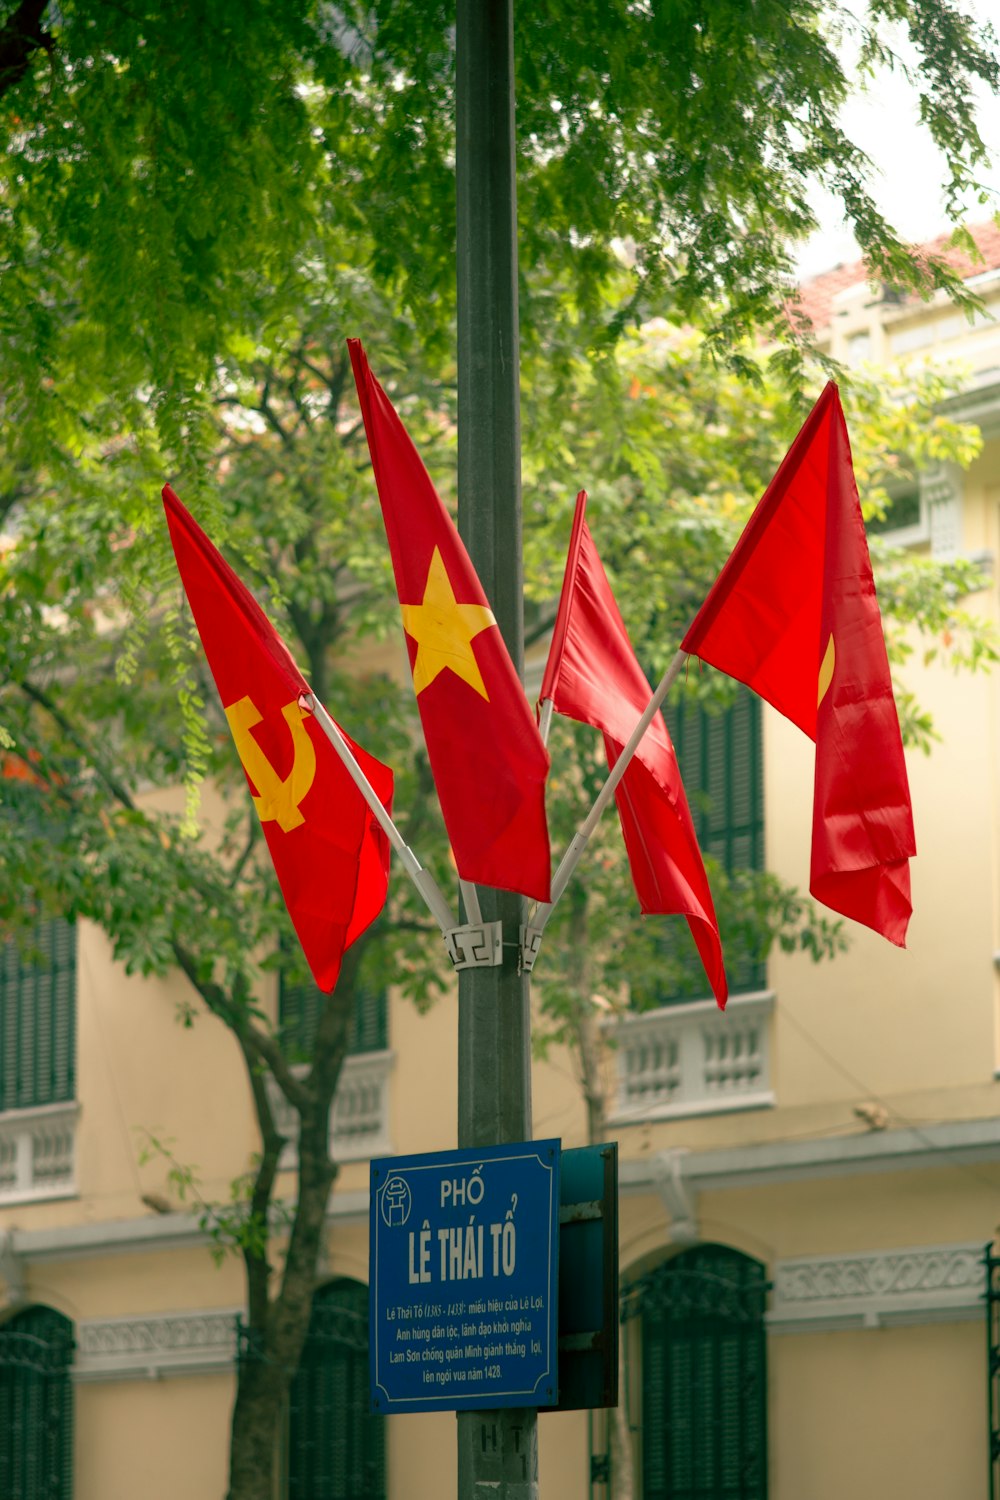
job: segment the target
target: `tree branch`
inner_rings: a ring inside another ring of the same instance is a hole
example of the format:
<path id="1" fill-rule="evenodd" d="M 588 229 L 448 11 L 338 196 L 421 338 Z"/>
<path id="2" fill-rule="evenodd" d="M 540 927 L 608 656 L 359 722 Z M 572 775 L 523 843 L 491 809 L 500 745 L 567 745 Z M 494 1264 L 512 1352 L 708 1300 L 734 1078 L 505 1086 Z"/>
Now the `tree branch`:
<path id="1" fill-rule="evenodd" d="M 432 936 L 437 936 L 441 930 L 435 924 L 428 922 L 422 922 L 412 919 L 384 919 L 380 926 L 380 930 L 383 934 L 390 933 L 414 933 Z"/>
<path id="2" fill-rule="evenodd" d="M 259 819 L 255 815 L 248 820 L 249 831 L 245 847 L 235 862 L 226 885 L 230 891 L 234 890 L 252 853 L 258 842 L 260 827 Z"/>
<path id="3" fill-rule="evenodd" d="M 270 376 L 266 376 L 264 380 L 257 409 L 271 428 L 277 435 L 285 448 L 291 450 L 294 446 L 293 437 L 283 426 L 274 412 L 270 402 Z"/>
<path id="4" fill-rule="evenodd" d="M 542 638 L 552 630 L 557 616 L 557 611 L 553 609 L 544 612 L 532 626 L 525 628 L 524 645 L 526 649 Z"/>
<path id="5" fill-rule="evenodd" d="M 194 955 L 176 938 L 171 938 L 171 949 L 178 964 L 209 1010 L 233 1031 L 241 1047 L 251 1052 L 255 1058 L 267 1066 L 286 1099 L 299 1112 L 306 1108 L 310 1100 L 309 1090 L 295 1076 L 278 1042 L 253 1024 L 246 1010 L 244 993 L 229 994 L 216 981 L 201 978 Z"/>
<path id="6" fill-rule="evenodd" d="M 131 794 L 121 781 L 103 766 L 95 751 L 84 736 L 42 688 L 37 687 L 26 679 L 20 679 L 17 684 L 26 696 L 47 712 L 60 729 L 86 760 L 102 783 L 116 800 L 132 812 L 137 810 Z"/>
<path id="7" fill-rule="evenodd" d="M 418 837 L 427 820 L 428 809 L 434 796 L 435 787 L 433 775 L 427 755 L 422 751 L 418 751 L 415 756 L 414 768 L 416 779 L 416 788 L 406 820 L 398 823 L 401 833 L 407 844 L 412 848 L 415 838 Z"/>
<path id="8" fill-rule="evenodd" d="M 262 1247 L 251 1240 L 244 1246 L 243 1255 L 247 1276 L 249 1325 L 252 1329 L 265 1326 L 268 1308 L 269 1261 L 267 1251 L 269 1228 L 269 1214 L 284 1138 L 277 1129 L 263 1076 L 253 1053 L 240 1036 L 240 1044 L 249 1078 L 262 1139 L 262 1156 L 255 1175 L 249 1210 L 264 1236 Z"/>
<path id="9" fill-rule="evenodd" d="M 335 416 L 341 400 L 347 372 L 349 368 L 349 358 L 345 356 L 335 362 L 332 370 L 327 371 L 308 358 L 301 347 L 292 357 L 293 361 L 314 375 L 329 391 L 331 399 L 330 407 L 331 413 Z"/>
<path id="10" fill-rule="evenodd" d="M 295 1077 L 278 1043 L 250 1021 L 244 1002 L 247 996 L 235 993 L 230 996 L 217 982 L 201 979 L 194 955 L 176 938 L 171 938 L 171 947 L 176 961 L 208 1008 L 234 1032 L 241 1045 L 250 1048 L 255 1056 L 269 1068 L 282 1092 L 295 1109 L 301 1110 L 307 1102 L 309 1095 Z M 103 784 L 120 803 L 131 811 L 139 811 L 126 787 L 103 767 L 87 740 L 43 690 L 26 681 L 21 681 L 19 685 L 28 697 L 47 712 L 85 758 Z"/>

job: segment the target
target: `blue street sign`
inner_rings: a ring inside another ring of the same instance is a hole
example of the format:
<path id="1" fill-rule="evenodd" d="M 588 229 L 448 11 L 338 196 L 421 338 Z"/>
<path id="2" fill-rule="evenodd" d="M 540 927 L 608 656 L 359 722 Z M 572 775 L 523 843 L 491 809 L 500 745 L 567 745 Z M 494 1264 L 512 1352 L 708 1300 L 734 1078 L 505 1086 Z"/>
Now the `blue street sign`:
<path id="1" fill-rule="evenodd" d="M 370 1226 L 370 1359 L 372 1408 L 380 1413 L 553 1405 L 557 1400 L 558 1223 L 560 1142 L 556 1139 L 371 1161 Z"/>

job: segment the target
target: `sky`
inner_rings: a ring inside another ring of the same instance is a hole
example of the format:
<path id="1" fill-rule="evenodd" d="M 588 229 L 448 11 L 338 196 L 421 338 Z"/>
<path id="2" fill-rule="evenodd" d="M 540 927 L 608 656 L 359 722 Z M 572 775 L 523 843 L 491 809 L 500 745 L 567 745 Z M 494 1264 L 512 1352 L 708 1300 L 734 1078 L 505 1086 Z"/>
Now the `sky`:
<path id="1" fill-rule="evenodd" d="M 941 186 L 946 176 L 940 157 L 918 119 L 916 93 L 898 72 L 885 75 L 849 103 L 841 113 L 841 123 L 847 134 L 870 155 L 878 170 L 873 187 L 874 198 L 895 228 L 906 238 L 918 242 L 930 239 L 950 228 L 945 216 Z M 858 249 L 844 223 L 838 203 L 818 190 L 812 198 L 822 226 L 796 257 L 799 273 L 804 279 L 860 257 Z M 996 195 L 992 208 L 970 204 L 968 223 L 985 222 L 1000 206 L 1000 101 L 983 90 L 978 94 L 980 131 L 993 156 L 992 168 L 983 177 Z M 1000 31 L 1000 0 L 981 0 L 974 6 L 964 6 Z"/>

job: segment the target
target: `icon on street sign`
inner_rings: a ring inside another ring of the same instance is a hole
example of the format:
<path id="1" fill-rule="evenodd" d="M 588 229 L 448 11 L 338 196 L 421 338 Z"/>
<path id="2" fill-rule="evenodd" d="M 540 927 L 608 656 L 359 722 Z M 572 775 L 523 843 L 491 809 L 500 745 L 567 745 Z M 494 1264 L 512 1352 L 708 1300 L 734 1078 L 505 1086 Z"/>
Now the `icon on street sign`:
<path id="1" fill-rule="evenodd" d="M 380 1210 L 383 1221 L 387 1227 L 404 1226 L 408 1220 L 412 1200 L 410 1190 L 405 1178 L 393 1175 L 381 1190 L 380 1199 Z"/>

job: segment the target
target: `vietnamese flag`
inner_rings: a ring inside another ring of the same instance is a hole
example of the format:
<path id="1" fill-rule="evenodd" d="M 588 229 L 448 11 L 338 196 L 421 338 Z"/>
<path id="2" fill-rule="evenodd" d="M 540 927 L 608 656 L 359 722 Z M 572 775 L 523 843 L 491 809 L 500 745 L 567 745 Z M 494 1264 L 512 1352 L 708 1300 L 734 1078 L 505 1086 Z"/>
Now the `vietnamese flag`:
<path id="1" fill-rule="evenodd" d="M 389 843 L 332 745 L 307 710 L 299 706 L 299 695 L 312 692 L 285 645 L 258 604 L 168 485 L 161 493 L 176 561 L 215 683 L 247 777 L 285 903 L 318 987 L 329 993 L 336 984 L 344 951 L 380 913 L 387 896 Z M 354 755 L 387 810 L 392 807 L 393 773 L 346 736 Z"/>
<path id="2" fill-rule="evenodd" d="M 579 493 L 561 597 L 540 698 L 552 700 L 555 711 L 603 731 L 609 768 L 613 768 L 651 698 L 651 690 L 637 660 L 585 518 L 587 494 Z M 684 914 L 720 1008 L 725 1008 L 728 990 L 714 906 L 675 754 L 662 714 L 657 712 L 614 792 L 635 888 L 643 913 Z"/>
<path id="3" fill-rule="evenodd" d="M 909 860 L 916 852 L 903 748 L 846 427 L 837 387 L 830 381 L 818 399 L 684 639 L 681 648 L 744 682 L 807 733 L 816 743 L 810 891 L 819 901 L 903 947 L 911 909 Z"/>
<path id="4" fill-rule="evenodd" d="M 397 413 L 370 370 L 360 340 L 349 339 L 349 348 L 390 549 L 425 741 L 459 875 L 464 880 L 548 901 L 551 867 L 543 793 L 549 760 L 520 682 L 467 551 Z"/>

